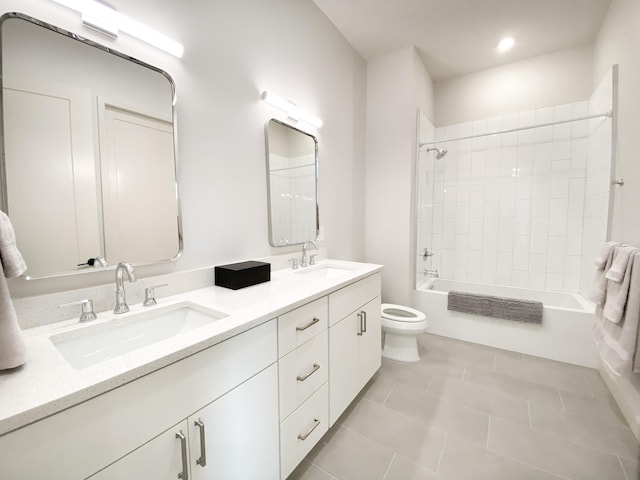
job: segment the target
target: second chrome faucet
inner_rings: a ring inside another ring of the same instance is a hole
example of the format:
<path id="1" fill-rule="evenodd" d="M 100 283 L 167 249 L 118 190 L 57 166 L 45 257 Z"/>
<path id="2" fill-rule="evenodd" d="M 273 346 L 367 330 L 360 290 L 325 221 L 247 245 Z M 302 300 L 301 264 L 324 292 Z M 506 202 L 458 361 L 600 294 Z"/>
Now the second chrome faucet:
<path id="1" fill-rule="evenodd" d="M 116 304 L 114 310 L 115 315 L 128 312 L 129 308 L 126 302 L 126 294 L 124 286 L 124 272 L 126 272 L 130 282 L 135 282 L 137 279 L 133 266 L 127 262 L 122 262 L 117 265 L 115 274 L 116 278 Z"/>

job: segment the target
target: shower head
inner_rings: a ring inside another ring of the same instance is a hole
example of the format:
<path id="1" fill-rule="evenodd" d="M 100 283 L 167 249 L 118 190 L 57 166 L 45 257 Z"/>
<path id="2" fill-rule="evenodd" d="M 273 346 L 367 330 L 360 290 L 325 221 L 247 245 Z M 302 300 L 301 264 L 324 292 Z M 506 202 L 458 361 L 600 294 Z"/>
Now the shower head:
<path id="1" fill-rule="evenodd" d="M 426 150 L 427 152 L 434 151 L 436 152 L 436 159 L 440 159 L 444 157 L 448 152 L 446 149 L 441 149 L 434 147 L 430 147 Z"/>

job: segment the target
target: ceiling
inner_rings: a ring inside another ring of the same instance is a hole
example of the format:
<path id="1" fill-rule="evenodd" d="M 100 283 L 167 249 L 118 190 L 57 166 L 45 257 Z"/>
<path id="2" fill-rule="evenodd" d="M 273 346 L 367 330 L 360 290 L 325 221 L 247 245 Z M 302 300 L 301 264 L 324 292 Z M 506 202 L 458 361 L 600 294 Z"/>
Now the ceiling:
<path id="1" fill-rule="evenodd" d="M 368 61 L 381 55 L 409 45 L 414 45 L 435 82 L 554 51 L 590 44 L 596 37 L 611 0 L 313 0 L 358 52 Z M 495 47 L 503 36 L 514 36 L 516 46 L 508 53 L 498 54 Z"/>

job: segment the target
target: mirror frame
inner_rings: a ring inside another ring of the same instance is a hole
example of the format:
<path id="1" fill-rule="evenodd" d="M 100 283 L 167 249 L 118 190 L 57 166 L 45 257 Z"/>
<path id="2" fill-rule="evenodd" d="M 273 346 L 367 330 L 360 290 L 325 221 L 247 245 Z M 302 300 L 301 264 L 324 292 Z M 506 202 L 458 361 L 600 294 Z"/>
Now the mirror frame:
<path id="1" fill-rule="evenodd" d="M 2 26 L 7 19 L 19 19 L 29 22 L 34 25 L 45 28 L 51 31 L 123 59 L 149 69 L 162 75 L 168 80 L 171 90 L 171 105 L 172 113 L 174 170 L 177 217 L 178 250 L 172 258 L 162 259 L 148 263 L 136 264 L 135 259 L 132 263 L 137 266 L 157 265 L 175 261 L 181 257 L 184 248 L 182 220 L 182 212 L 180 196 L 179 167 L 176 106 L 177 98 L 175 83 L 173 79 L 166 71 L 126 54 L 75 33 L 23 13 L 17 12 L 8 12 L 0 16 L 0 140 L 0 191 L 0 209 L 6 212 L 8 204 L 7 189 L 7 179 L 5 159 L 3 93 L 4 77 L 2 57 Z M 47 275 L 32 277 L 26 274 L 21 277 L 27 280 L 56 278 L 111 270 L 115 269 L 117 265 L 108 265 L 103 267 L 57 272 Z"/>
<path id="2" fill-rule="evenodd" d="M 309 240 L 317 240 L 319 233 L 319 197 L 318 192 L 319 170 L 318 154 L 319 148 L 319 143 L 317 137 L 288 123 L 282 121 L 275 118 L 270 118 L 265 124 L 266 171 L 268 222 L 268 237 L 269 244 L 273 247 L 284 247 L 294 245 L 301 245 Z M 270 173 L 269 127 L 271 121 L 309 137 L 314 141 L 314 151 L 315 165 L 314 169 L 315 179 L 315 202 L 316 206 L 315 223 L 315 238 L 293 243 L 281 244 L 274 244 L 273 238 L 272 215 L 272 203 Z"/>

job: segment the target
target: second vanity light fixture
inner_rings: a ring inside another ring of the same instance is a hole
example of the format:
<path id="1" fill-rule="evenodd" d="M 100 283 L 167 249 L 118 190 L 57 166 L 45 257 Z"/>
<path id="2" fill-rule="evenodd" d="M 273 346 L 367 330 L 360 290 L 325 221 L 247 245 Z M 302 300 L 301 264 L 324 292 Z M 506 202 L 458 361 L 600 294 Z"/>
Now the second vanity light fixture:
<path id="1" fill-rule="evenodd" d="M 264 91 L 261 96 L 262 100 L 279 109 L 286 113 L 289 118 L 298 121 L 302 121 L 316 128 L 320 128 L 323 124 L 323 120 L 307 112 L 300 108 L 292 102 L 267 91 Z"/>
<path id="2" fill-rule="evenodd" d="M 51 0 L 59 4 L 81 13 L 83 25 L 99 31 L 113 38 L 117 38 L 119 30 L 181 59 L 184 52 L 183 45 L 161 33 L 150 28 L 120 13 L 115 9 L 105 4 L 92 0 Z"/>

